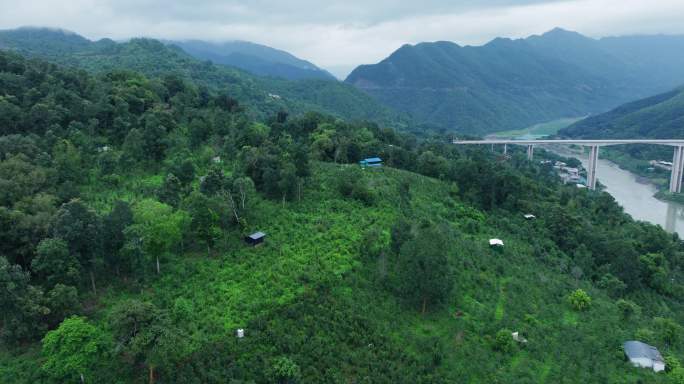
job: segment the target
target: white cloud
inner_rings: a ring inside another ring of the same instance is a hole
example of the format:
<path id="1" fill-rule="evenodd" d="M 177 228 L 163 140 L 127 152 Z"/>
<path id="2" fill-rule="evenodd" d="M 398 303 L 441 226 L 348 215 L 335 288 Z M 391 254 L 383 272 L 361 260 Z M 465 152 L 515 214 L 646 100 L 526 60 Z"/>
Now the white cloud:
<path id="1" fill-rule="evenodd" d="M 342 75 L 358 64 L 377 62 L 405 43 L 415 43 L 423 41 L 448 40 L 463 44 L 481 44 L 497 36 L 520 37 L 541 33 L 558 26 L 592 36 L 655 33 L 684 33 L 681 17 L 684 13 L 684 2 L 680 0 L 569 0 L 565 1 L 531 0 L 526 1 L 496 0 L 473 2 L 457 2 L 446 0 L 426 0 L 419 2 L 380 0 L 315 1 L 311 0 L 278 1 L 274 0 L 207 0 L 203 1 L 159 0 L 22 0 L 0 0 L 0 28 L 11 28 L 23 25 L 50 26 L 73 30 L 90 38 L 109 37 L 119 39 L 140 36 L 175 39 L 192 38 L 217 41 L 237 39 L 253 41 L 283 49 Z"/>

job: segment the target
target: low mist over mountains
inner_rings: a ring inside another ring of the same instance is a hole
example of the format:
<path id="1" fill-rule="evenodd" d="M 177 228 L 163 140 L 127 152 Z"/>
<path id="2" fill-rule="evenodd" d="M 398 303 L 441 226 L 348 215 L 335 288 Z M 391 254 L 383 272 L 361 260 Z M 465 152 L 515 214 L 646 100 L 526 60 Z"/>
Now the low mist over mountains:
<path id="1" fill-rule="evenodd" d="M 437 42 L 403 46 L 386 59 L 377 64 L 360 66 L 350 74 L 346 81 L 367 92 L 380 101 L 399 110 L 407 112 L 417 121 L 441 125 L 453 130 L 478 134 L 524 127 L 536 123 L 562 117 L 582 116 L 606 111 L 623 103 L 666 91 L 684 83 L 684 36 L 656 36 L 604 38 L 598 40 L 560 29 L 555 29 L 542 35 L 516 40 L 498 38 L 483 46 L 462 46 L 449 42 Z"/>

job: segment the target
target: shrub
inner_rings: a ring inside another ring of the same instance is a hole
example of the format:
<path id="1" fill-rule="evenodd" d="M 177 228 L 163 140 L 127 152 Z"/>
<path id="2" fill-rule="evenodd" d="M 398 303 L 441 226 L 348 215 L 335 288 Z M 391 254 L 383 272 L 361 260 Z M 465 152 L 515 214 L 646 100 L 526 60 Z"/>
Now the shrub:
<path id="1" fill-rule="evenodd" d="M 641 308 L 637 304 L 629 300 L 621 299 L 616 302 L 616 304 L 622 315 L 626 319 L 631 317 L 631 316 L 640 314 Z"/>
<path id="2" fill-rule="evenodd" d="M 582 311 L 586 309 L 590 306 L 591 302 L 591 298 L 585 291 L 581 289 L 577 289 L 569 295 L 568 300 L 574 309 L 578 311 Z"/>
<path id="3" fill-rule="evenodd" d="M 507 329 L 502 329 L 497 332 L 495 337 L 494 344 L 494 349 L 498 350 L 505 353 L 512 352 L 515 348 L 515 342 L 512 336 L 512 332 Z"/>
<path id="4" fill-rule="evenodd" d="M 275 382 L 281 384 L 293 384 L 298 382 L 301 376 L 300 368 L 294 361 L 287 357 L 283 356 L 275 359 L 272 366 L 272 376 Z"/>

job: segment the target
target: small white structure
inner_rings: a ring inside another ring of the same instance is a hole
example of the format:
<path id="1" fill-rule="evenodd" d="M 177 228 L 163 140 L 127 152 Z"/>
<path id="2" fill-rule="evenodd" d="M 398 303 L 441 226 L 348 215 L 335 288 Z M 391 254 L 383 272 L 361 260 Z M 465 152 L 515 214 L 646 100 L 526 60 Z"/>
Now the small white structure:
<path id="1" fill-rule="evenodd" d="M 516 331 L 517 332 L 512 332 L 512 337 L 514 340 L 515 341 L 521 343 L 525 343 L 529 342 L 523 337 Z"/>
<path id="2" fill-rule="evenodd" d="M 244 329 L 237 329 L 236 333 L 236 337 L 239 339 L 244 338 Z"/>
<path id="3" fill-rule="evenodd" d="M 578 184 L 580 183 L 576 184 L 577 188 L 582 189 L 586 189 L 587 187 L 586 185 L 582 184 Z"/>
<path id="4" fill-rule="evenodd" d="M 673 166 L 672 162 L 658 160 L 651 160 L 649 163 L 653 166 L 659 168 L 669 171 L 671 171 Z"/>
<path id="5" fill-rule="evenodd" d="M 217 164 L 222 162 L 221 158 L 220 156 L 216 156 L 212 158 L 213 163 L 217 163 Z"/>
<path id="6" fill-rule="evenodd" d="M 489 245 L 493 247 L 502 247 L 504 244 L 502 240 L 498 239 L 490 239 L 489 241 Z"/>
<path id="7" fill-rule="evenodd" d="M 536 218 L 536 216 L 532 214 L 524 214 L 524 218 L 528 220 L 531 220 Z"/>
<path id="8" fill-rule="evenodd" d="M 657 372 L 663 371 L 665 368 L 665 363 L 663 358 L 657 349 L 654 347 L 639 341 L 626 341 L 623 345 L 624 352 L 629 361 L 636 367 L 646 368 L 650 368 Z"/>

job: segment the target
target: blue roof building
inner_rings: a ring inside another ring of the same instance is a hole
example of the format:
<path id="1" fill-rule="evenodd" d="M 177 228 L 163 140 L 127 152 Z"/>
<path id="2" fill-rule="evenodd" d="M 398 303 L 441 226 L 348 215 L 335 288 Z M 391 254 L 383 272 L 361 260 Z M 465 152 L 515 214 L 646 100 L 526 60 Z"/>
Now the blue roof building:
<path id="1" fill-rule="evenodd" d="M 360 161 L 359 164 L 363 167 L 381 167 L 382 165 L 382 159 L 378 157 L 370 157 L 372 158 L 367 158 Z"/>

